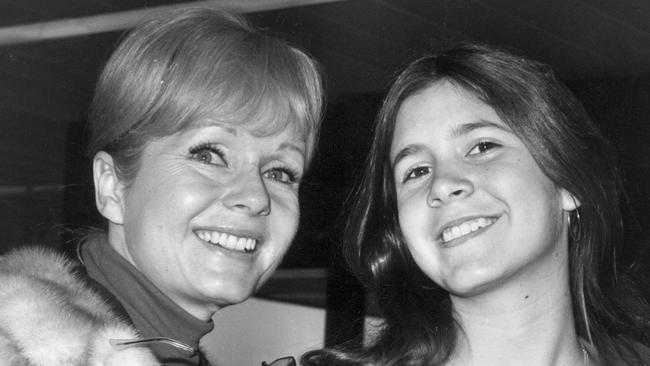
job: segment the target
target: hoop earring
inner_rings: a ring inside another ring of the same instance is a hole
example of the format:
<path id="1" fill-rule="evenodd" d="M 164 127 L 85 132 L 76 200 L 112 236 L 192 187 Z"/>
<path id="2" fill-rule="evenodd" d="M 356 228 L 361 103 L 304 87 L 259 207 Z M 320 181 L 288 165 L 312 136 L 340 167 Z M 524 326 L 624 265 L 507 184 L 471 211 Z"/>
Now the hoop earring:
<path id="1" fill-rule="evenodd" d="M 568 217 L 569 231 L 570 236 L 574 243 L 580 242 L 582 229 L 581 226 L 581 218 L 579 210 L 579 206 L 576 209 L 570 212 Z M 572 221 L 572 215 L 575 215 L 575 217 Z"/>

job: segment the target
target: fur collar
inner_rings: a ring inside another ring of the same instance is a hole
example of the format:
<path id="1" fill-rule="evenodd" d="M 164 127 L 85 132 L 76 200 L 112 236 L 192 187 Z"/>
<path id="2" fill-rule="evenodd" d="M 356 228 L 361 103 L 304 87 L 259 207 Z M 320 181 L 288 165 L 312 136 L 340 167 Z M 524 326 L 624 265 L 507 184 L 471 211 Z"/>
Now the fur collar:
<path id="1" fill-rule="evenodd" d="M 122 322 L 101 297 L 90 289 L 74 272 L 75 263 L 50 249 L 39 247 L 29 247 L 16 250 L 0 258 L 0 334 L 0 366 L 28 365 L 41 366 L 70 365 L 109 366 L 151 366 L 159 364 L 148 349 L 139 347 L 116 350 L 109 344 L 109 339 L 137 339 L 137 333 L 129 324 Z"/>

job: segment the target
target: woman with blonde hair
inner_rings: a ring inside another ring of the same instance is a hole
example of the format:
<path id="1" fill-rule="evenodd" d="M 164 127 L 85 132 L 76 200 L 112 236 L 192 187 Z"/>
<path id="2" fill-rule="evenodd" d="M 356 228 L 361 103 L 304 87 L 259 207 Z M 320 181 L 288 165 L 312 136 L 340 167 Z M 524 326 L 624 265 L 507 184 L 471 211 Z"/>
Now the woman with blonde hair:
<path id="1" fill-rule="evenodd" d="M 97 84 L 89 119 L 90 138 L 89 151 L 92 157 L 96 204 L 106 223 L 106 229 L 88 236 L 78 247 L 80 266 L 46 250 L 21 250 L 1 258 L 0 285 L 0 364 L 21 365 L 205 365 L 209 364 L 199 346 L 201 337 L 212 330 L 211 316 L 222 308 L 248 299 L 270 276 L 286 252 L 296 232 L 299 218 L 298 189 L 313 153 L 323 105 L 321 81 L 315 61 L 304 52 L 253 27 L 244 18 L 214 10 L 196 8 L 157 16 L 130 32 L 110 58 Z"/>

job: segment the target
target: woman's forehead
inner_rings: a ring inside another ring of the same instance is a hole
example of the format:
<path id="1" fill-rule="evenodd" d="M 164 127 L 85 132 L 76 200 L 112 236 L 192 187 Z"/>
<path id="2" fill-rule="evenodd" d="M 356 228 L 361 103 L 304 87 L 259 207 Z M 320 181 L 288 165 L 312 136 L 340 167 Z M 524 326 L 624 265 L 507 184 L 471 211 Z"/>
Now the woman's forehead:
<path id="1" fill-rule="evenodd" d="M 300 101 L 271 94 L 248 99 L 243 93 L 234 93 L 224 100 L 218 99 L 205 102 L 194 111 L 200 119 L 207 119 L 234 126 L 244 126 L 250 131 L 261 135 L 278 133 L 288 128 L 293 129 L 299 132 L 308 128 L 309 122 L 305 119 L 310 117 L 304 113 L 300 113 Z"/>
<path id="2" fill-rule="evenodd" d="M 257 137 L 275 136 L 286 132 L 296 140 L 306 140 L 307 129 L 304 122 L 302 123 L 295 121 L 277 121 L 273 119 L 253 120 L 244 120 L 236 118 L 227 118 L 212 117 L 208 118 L 203 118 L 192 121 L 185 127 L 190 129 L 209 127 L 219 127 L 236 136 L 238 130 L 244 130 L 248 133 Z"/>
<path id="3" fill-rule="evenodd" d="M 266 125 L 261 122 L 255 122 L 234 120 L 227 120 L 211 118 L 206 118 L 195 121 L 179 131 L 208 128 L 218 128 L 231 135 L 237 137 L 244 133 L 249 134 L 257 138 L 276 137 L 280 136 L 286 141 L 286 145 L 297 146 L 304 153 L 313 136 L 309 135 L 304 127 L 299 127 L 297 122 L 291 123 Z"/>

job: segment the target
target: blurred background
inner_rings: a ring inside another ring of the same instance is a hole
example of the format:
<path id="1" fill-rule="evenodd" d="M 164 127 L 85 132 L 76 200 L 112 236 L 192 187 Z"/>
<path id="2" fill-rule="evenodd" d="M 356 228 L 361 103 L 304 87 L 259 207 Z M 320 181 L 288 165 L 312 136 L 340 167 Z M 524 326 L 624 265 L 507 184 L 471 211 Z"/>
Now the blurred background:
<path id="1" fill-rule="evenodd" d="M 317 156 L 301 190 L 303 214 L 299 234 L 278 275 L 262 290 L 259 300 L 296 304 L 309 313 L 310 324 L 295 323 L 293 330 L 308 327 L 318 334 L 309 345 L 336 344 L 344 340 L 361 341 L 364 328 L 358 317 L 367 313 L 365 294 L 341 266 L 338 255 L 346 196 L 363 163 L 377 109 L 385 90 L 397 70 L 418 55 L 460 40 L 480 41 L 508 47 L 551 65 L 575 92 L 618 149 L 629 200 L 624 210 L 628 237 L 618 256 L 619 265 L 634 274 L 647 287 L 649 255 L 647 233 L 650 221 L 650 5 L 647 0 L 292 0 L 189 1 L 167 0 L 0 0 L 0 233 L 0 254 L 21 244 L 42 243 L 65 249 L 70 248 L 83 228 L 98 223 L 92 192 L 89 160 L 83 155 L 86 114 L 97 76 L 124 31 L 155 12 L 181 6 L 215 6 L 247 14 L 252 22 L 284 37 L 308 51 L 320 62 L 325 73 L 328 104 Z M 269 331 L 278 331 L 282 321 Z"/>

